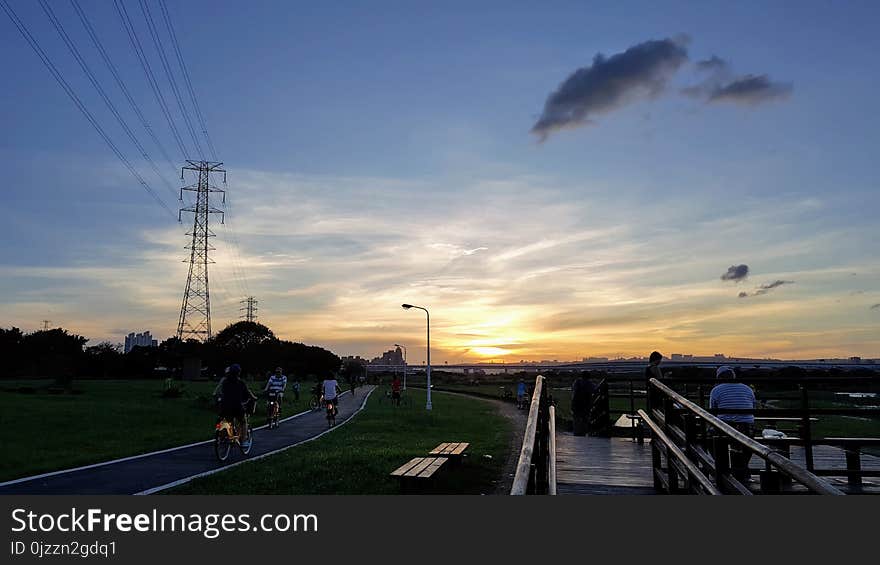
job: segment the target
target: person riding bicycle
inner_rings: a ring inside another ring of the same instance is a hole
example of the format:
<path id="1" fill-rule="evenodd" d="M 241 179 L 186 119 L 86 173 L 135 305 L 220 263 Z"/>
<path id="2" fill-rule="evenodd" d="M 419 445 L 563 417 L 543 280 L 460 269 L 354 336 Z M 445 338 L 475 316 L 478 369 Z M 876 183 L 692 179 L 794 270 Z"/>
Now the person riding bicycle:
<path id="1" fill-rule="evenodd" d="M 267 393 L 267 415 L 269 408 L 269 404 L 274 398 L 278 405 L 278 411 L 280 415 L 280 409 L 287 383 L 287 377 L 283 375 L 283 371 L 281 367 L 277 367 L 274 374 L 270 376 L 263 390 L 263 392 Z"/>
<path id="2" fill-rule="evenodd" d="M 334 374 L 331 374 L 329 378 L 324 380 L 322 385 L 323 395 L 323 400 L 325 404 L 332 404 L 334 413 L 334 417 L 338 411 L 338 395 L 341 391 L 336 378 Z"/>
<path id="3" fill-rule="evenodd" d="M 220 417 L 239 422 L 240 427 L 241 443 L 247 442 L 247 405 L 256 402 L 257 398 L 250 390 L 241 377 L 241 367 L 237 364 L 233 364 L 226 368 L 225 375 L 220 381 L 214 391 L 214 397 L 219 400 Z"/>
<path id="4" fill-rule="evenodd" d="M 523 407 L 526 402 L 526 385 L 523 379 L 520 379 L 517 385 L 517 407 Z"/>

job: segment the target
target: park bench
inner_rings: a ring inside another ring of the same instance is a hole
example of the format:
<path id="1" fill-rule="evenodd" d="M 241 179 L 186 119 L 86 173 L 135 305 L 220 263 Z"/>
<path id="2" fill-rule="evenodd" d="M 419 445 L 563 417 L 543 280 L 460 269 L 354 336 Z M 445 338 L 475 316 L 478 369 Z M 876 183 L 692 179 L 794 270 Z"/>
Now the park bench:
<path id="1" fill-rule="evenodd" d="M 436 457 L 443 457 L 449 459 L 451 462 L 456 463 L 460 462 L 465 452 L 469 446 L 469 443 L 465 442 L 447 442 L 440 444 L 429 453 L 429 456 Z"/>
<path id="2" fill-rule="evenodd" d="M 391 472 L 391 476 L 399 479 L 402 492 L 412 490 L 415 486 L 431 482 L 439 470 L 447 463 L 448 459 L 444 457 L 415 457 L 408 462 Z"/>

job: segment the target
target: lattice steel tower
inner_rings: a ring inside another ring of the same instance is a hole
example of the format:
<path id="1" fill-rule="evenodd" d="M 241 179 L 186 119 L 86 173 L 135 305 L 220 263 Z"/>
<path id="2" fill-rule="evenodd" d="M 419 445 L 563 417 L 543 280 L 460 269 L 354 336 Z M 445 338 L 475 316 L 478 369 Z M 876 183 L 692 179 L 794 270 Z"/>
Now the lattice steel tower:
<path id="1" fill-rule="evenodd" d="M 192 231 L 185 234 L 191 236 L 191 244 L 186 248 L 190 250 L 189 271 L 180 313 L 177 337 L 182 340 L 193 338 L 204 341 L 211 337 L 210 295 L 209 290 L 208 263 L 214 263 L 209 257 L 209 252 L 215 249 L 209 243 L 209 239 L 216 235 L 209 229 L 209 218 L 211 214 L 221 213 L 221 223 L 224 223 L 223 211 L 210 205 L 210 193 L 221 193 L 225 203 L 225 191 L 210 184 L 211 173 L 223 173 L 224 185 L 226 181 L 226 171 L 222 168 L 222 163 L 187 160 L 187 165 L 181 169 L 181 181 L 186 171 L 194 171 L 199 177 L 195 184 L 181 188 L 180 197 L 183 198 L 183 191 L 194 192 L 196 196 L 194 204 L 180 209 L 179 222 L 183 212 L 192 212 L 194 216 Z"/>
<path id="2" fill-rule="evenodd" d="M 256 312 L 258 311 L 257 306 L 258 302 L 252 295 L 239 302 L 244 306 L 238 310 L 245 312 L 239 317 L 244 319 L 248 322 L 255 322 L 257 318 Z"/>

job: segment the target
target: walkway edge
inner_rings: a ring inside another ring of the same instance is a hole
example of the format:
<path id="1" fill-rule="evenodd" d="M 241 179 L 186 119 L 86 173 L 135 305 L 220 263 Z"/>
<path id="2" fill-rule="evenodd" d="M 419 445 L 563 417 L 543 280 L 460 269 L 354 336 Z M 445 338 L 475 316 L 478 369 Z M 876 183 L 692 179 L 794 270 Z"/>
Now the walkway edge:
<path id="1" fill-rule="evenodd" d="M 292 448 L 315 440 L 337 429 L 347 423 L 363 410 L 370 396 L 375 389 L 375 387 L 365 394 L 364 400 L 359 408 L 341 423 L 314 436 L 290 445 L 256 456 L 252 458 L 244 459 L 228 465 L 200 473 L 136 493 L 134 493 L 135 496 L 152 494 L 188 483 L 195 479 L 208 476 L 231 469 L 240 465 L 251 462 L 258 461 L 262 459 L 285 451 Z"/>
<path id="2" fill-rule="evenodd" d="M 210 439 L 188 444 L 140 454 L 96 463 L 78 467 L 59 470 L 31 476 L 14 479 L 4 482 L 0 482 L 0 487 L 4 487 L 16 484 L 63 474 L 75 472 L 120 463 L 139 459 L 147 457 L 181 450 L 200 445 L 212 443 L 214 439 Z M 288 421 L 312 412 L 311 408 L 279 420 L 279 424 Z M 264 424 L 254 430 L 260 430 L 266 428 L 269 424 Z M 349 391 L 344 391 L 339 396 L 349 393 Z"/>

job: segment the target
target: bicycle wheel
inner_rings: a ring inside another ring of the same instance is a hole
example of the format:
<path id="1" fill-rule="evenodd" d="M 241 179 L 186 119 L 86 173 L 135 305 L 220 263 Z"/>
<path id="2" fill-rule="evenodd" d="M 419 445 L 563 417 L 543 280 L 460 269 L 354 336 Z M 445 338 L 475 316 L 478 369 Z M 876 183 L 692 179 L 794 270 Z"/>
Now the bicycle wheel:
<path id="1" fill-rule="evenodd" d="M 226 461 L 229 456 L 231 446 L 228 435 L 224 429 L 215 432 L 214 446 L 215 454 L 218 460 L 222 462 Z"/>
<path id="2" fill-rule="evenodd" d="M 252 448 L 253 442 L 253 436 L 254 432 L 250 423 L 248 423 L 247 428 L 247 440 L 244 442 L 239 442 L 239 446 L 242 454 L 247 455 L 249 454 Z"/>
<path id="3" fill-rule="evenodd" d="M 319 407 L 319 403 L 317 398 L 313 396 L 310 400 L 310 404 L 309 405 L 311 410 L 317 410 Z"/>

